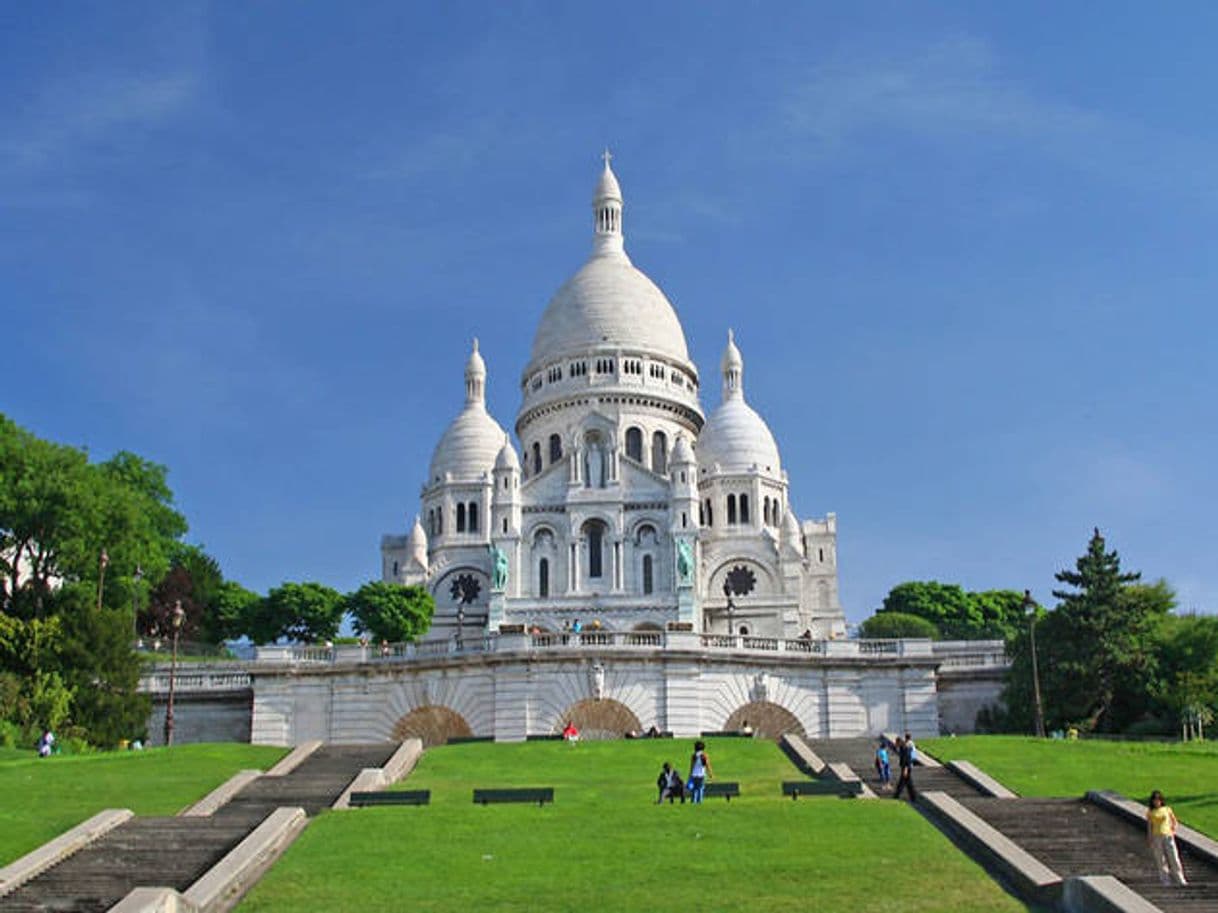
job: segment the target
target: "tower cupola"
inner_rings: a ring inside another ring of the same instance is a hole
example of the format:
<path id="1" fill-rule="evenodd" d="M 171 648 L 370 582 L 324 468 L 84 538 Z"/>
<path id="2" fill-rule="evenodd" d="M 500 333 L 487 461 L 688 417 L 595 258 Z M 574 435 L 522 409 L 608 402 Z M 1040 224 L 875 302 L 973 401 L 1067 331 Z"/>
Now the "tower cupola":
<path id="1" fill-rule="evenodd" d="M 598 182 L 593 201 L 594 215 L 594 255 L 619 254 L 624 252 L 624 245 L 622 227 L 622 216 L 623 202 L 620 186 L 610 164 L 612 157 L 607 147 L 603 154 L 604 168 Z"/>

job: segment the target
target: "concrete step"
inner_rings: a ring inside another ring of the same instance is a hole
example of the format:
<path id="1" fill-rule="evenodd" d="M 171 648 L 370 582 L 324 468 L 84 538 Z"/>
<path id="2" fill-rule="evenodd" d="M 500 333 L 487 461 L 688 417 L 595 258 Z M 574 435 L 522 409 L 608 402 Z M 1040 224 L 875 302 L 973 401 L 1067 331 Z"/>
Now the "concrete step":
<path id="1" fill-rule="evenodd" d="M 210 817 L 133 818 L 0 900 L 0 910 L 36 913 L 100 913 L 110 908 L 134 888 L 144 886 L 168 886 L 183 892 L 252 832 L 275 808 L 301 806 L 311 816 L 330 806 L 364 767 L 381 767 L 398 747 L 394 744 L 366 746 L 322 746 L 293 771 L 282 777 L 259 777 Z"/>

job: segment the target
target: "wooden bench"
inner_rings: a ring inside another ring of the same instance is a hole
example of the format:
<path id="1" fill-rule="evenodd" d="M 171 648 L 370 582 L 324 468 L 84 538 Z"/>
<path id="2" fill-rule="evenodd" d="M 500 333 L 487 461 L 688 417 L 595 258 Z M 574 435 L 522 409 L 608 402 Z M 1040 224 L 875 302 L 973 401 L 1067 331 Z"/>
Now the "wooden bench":
<path id="1" fill-rule="evenodd" d="M 494 742 L 494 736 L 457 736 L 455 737 L 450 737 L 446 740 L 446 744 L 452 745 L 461 744 L 485 742 Z"/>
<path id="2" fill-rule="evenodd" d="M 418 790 L 414 791 L 378 791 L 352 792 L 349 801 L 351 807 L 388 806 L 397 805 L 428 805 L 430 801 L 430 790 Z"/>
<path id="3" fill-rule="evenodd" d="M 525 802 L 535 802 L 540 806 L 547 802 L 553 803 L 554 799 L 554 790 L 551 786 L 546 788 L 473 789 L 473 803 L 484 805 L 492 803 Z"/>
<path id="4" fill-rule="evenodd" d="M 705 731 L 700 734 L 704 738 L 753 738 L 753 733 L 748 733 L 738 730 L 728 730 L 724 731 Z"/>
<path id="5" fill-rule="evenodd" d="M 704 786 L 704 797 L 722 797 L 729 802 L 734 797 L 739 797 L 740 793 L 738 782 L 723 782 L 719 783 L 709 783 Z"/>
<path id="6" fill-rule="evenodd" d="M 565 738 L 561 733 L 550 733 L 546 734 L 530 734 L 526 735 L 526 741 L 561 741 Z"/>
<path id="7" fill-rule="evenodd" d="M 862 795 L 862 789 L 863 785 L 861 781 L 815 780 L 804 780 L 802 781 L 783 781 L 782 786 L 782 794 L 796 800 L 800 796 L 831 796 L 850 797 Z"/>

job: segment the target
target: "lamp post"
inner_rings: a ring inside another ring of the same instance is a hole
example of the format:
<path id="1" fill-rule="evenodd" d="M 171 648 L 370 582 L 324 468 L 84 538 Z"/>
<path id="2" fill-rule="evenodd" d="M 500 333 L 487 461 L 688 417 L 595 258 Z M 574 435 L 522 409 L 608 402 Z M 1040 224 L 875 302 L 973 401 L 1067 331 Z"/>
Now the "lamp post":
<path id="1" fill-rule="evenodd" d="M 458 628 L 456 641 L 458 651 L 462 650 L 463 624 L 465 615 L 463 606 L 458 608 L 457 614 Z"/>
<path id="2" fill-rule="evenodd" d="M 174 727 L 174 706 L 179 634 L 186 614 L 181 605 L 181 600 L 177 600 L 172 613 L 171 622 L 173 631 L 172 644 L 172 652 L 168 700 L 164 728 L 165 746 L 172 746 Z"/>
<path id="3" fill-rule="evenodd" d="M 106 549 L 102 548 L 99 558 L 99 575 L 97 597 L 97 609 L 99 613 L 102 607 L 104 588 L 104 580 L 106 569 L 109 563 L 109 558 Z"/>
<path id="4" fill-rule="evenodd" d="M 732 589 L 729 582 L 725 581 L 723 585 L 723 590 L 726 600 L 727 626 L 728 630 L 727 632 L 729 636 L 734 636 L 734 611 L 735 607 L 732 597 Z"/>
<path id="5" fill-rule="evenodd" d="M 140 644 L 140 639 L 138 629 L 138 587 L 143 575 L 141 566 L 137 564 L 134 572 L 132 590 L 133 620 L 133 632 L 136 644 Z"/>
<path id="6" fill-rule="evenodd" d="M 1037 736 L 1043 739 L 1046 735 L 1038 671 L 1038 663 L 1035 636 L 1035 626 L 1038 606 L 1032 598 L 1029 590 L 1025 590 L 1024 598 L 1022 604 L 1024 611 L 1028 618 L 1034 695 L 1035 719 L 1035 731 Z"/>

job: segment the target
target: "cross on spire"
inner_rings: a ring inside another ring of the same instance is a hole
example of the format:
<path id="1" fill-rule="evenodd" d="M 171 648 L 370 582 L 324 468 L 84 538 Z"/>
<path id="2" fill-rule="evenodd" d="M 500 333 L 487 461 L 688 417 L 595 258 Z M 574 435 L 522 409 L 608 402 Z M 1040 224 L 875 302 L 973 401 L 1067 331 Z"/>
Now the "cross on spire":
<path id="1" fill-rule="evenodd" d="M 613 157 L 608 147 L 606 146 L 602 154 L 602 158 L 604 162 L 606 169 L 610 168 L 610 163 Z"/>

